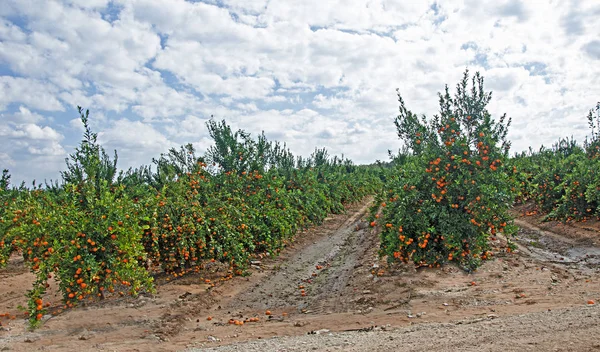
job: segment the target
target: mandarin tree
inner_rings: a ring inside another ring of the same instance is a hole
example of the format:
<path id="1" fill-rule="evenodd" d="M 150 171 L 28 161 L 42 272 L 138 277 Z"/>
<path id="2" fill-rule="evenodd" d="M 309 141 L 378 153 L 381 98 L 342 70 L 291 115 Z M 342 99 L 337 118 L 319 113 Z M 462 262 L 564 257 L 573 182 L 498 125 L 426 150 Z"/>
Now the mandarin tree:
<path id="1" fill-rule="evenodd" d="M 535 201 L 538 210 L 545 215 L 544 220 L 557 220 L 566 222 L 575 221 L 586 221 L 594 217 L 600 218 L 600 163 L 600 102 L 594 109 L 590 110 L 587 119 L 591 134 L 584 142 L 582 147 L 572 138 L 562 138 L 550 148 L 542 146 L 539 151 L 517 154 L 510 162 L 519 169 L 518 180 L 519 194 L 517 200 L 523 202 L 530 199 Z"/>
<path id="2" fill-rule="evenodd" d="M 37 326 L 47 307 L 41 303 L 51 278 L 57 279 L 65 307 L 71 307 L 86 298 L 101 297 L 112 292 L 127 291 L 134 296 L 141 290 L 152 290 L 152 280 L 148 273 L 139 263 L 145 262 L 145 253 L 141 240 L 145 226 L 139 221 L 145 217 L 145 209 L 126 194 L 124 186 L 114 183 L 116 172 L 116 158 L 112 161 L 96 141 L 96 134 L 91 131 L 87 123 L 89 112 L 84 113 L 79 106 L 80 116 L 85 128 L 84 138 L 67 162 L 68 170 L 62 173 L 63 184 L 51 189 L 21 189 L 18 197 L 8 204 L 7 215 L 2 217 L 4 222 L 9 219 L 10 226 L 2 234 L 2 240 L 7 239 L 22 253 L 26 264 L 36 276 L 32 289 L 28 291 L 28 310 L 31 326 Z"/>
<path id="3" fill-rule="evenodd" d="M 379 198 L 380 209 L 373 209 L 373 213 L 380 211 L 378 223 L 382 225 L 381 240 L 381 255 L 387 255 L 389 261 L 413 262 L 418 265 L 437 266 L 449 261 L 458 262 L 465 270 L 473 270 L 485 259 L 490 257 L 488 238 L 500 232 L 510 235 L 515 232 L 508 209 L 514 199 L 512 175 L 514 170 L 506 165 L 507 155 L 510 144 L 506 138 L 510 120 L 504 115 L 495 121 L 486 108 L 492 94 L 483 90 L 483 78 L 477 72 L 472 78 L 469 90 L 469 75 L 467 70 L 462 80 L 457 86 L 456 94 L 452 97 L 447 86 L 444 93 L 439 95 L 440 112 L 429 120 L 424 116 L 420 118 L 407 109 L 399 93 L 400 114 L 395 120 L 398 135 L 406 145 L 409 153 L 403 164 L 397 167 Z"/>

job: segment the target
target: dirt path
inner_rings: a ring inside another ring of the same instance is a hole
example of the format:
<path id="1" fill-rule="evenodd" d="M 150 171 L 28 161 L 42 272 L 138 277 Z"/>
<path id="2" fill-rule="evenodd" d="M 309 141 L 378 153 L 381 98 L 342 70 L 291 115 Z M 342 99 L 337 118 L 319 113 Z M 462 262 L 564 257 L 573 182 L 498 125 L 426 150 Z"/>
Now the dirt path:
<path id="1" fill-rule="evenodd" d="M 202 351 L 245 351 L 249 352 L 276 351 L 403 351 L 425 352 L 434 351 L 541 351 L 589 351 L 600 350 L 600 342 L 596 336 L 600 331 L 600 309 L 596 307 L 580 307 L 569 309 L 510 316 L 504 318 L 465 320 L 452 323 L 439 323 L 423 324 L 387 331 L 376 329 L 374 331 L 335 333 L 322 332 L 318 335 L 308 335 L 256 341 L 214 348 L 202 349 Z"/>
<path id="2" fill-rule="evenodd" d="M 44 319 L 44 325 L 34 332 L 28 332 L 23 318 L 11 320 L 0 316 L 0 350 L 21 351 L 52 350 L 171 351 L 204 348 L 221 348 L 226 351 L 367 350 L 431 350 L 555 350 L 576 351 L 597 349 L 596 336 L 600 331 L 597 305 L 587 305 L 588 300 L 600 301 L 600 273 L 598 264 L 597 223 L 585 224 L 585 228 L 544 224 L 534 217 L 520 217 L 518 224 L 522 229 L 517 237 L 518 251 L 513 254 L 504 253 L 506 242 L 499 238 L 491 243 L 497 256 L 470 275 L 451 265 L 438 269 L 415 269 L 409 265 L 390 268 L 377 257 L 379 242 L 376 231 L 364 225 L 365 215 L 371 199 L 351 207 L 346 214 L 331 216 L 321 225 L 298 234 L 296 241 L 277 258 L 257 260 L 252 267 L 250 276 L 219 282 L 224 274 L 218 264 L 199 275 L 189 275 L 175 281 L 158 278 L 157 294 L 95 302 Z M 16 261 L 0 272 L 0 308 L 17 317 L 16 305 L 25 303 L 24 295 L 33 277 Z M 52 288 L 46 301 L 59 301 Z M 228 324 L 231 319 L 246 321 L 243 326 Z M 213 288 L 203 282 L 206 277 L 218 284 Z M 259 322 L 248 322 L 248 318 L 258 318 Z"/>
<path id="3" fill-rule="evenodd" d="M 345 298 L 351 289 L 350 281 L 355 274 L 355 270 L 370 260 L 375 264 L 377 257 L 367 255 L 377 244 L 376 237 L 371 235 L 366 228 L 358 228 L 361 219 L 366 213 L 368 209 L 368 202 L 337 228 L 318 237 L 315 241 L 300 249 L 286 260 L 282 265 L 278 267 L 274 274 L 255 284 L 250 291 L 244 293 L 225 303 L 225 309 L 240 310 L 251 312 L 271 310 L 284 311 L 288 313 L 310 313 L 317 314 L 348 311 L 349 307 Z"/>

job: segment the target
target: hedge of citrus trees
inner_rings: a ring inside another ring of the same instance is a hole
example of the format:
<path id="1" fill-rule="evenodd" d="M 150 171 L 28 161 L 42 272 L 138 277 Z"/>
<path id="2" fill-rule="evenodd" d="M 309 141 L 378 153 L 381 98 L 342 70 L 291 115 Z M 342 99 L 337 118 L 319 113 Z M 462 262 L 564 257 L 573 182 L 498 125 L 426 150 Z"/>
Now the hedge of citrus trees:
<path id="1" fill-rule="evenodd" d="M 510 161 L 519 169 L 518 178 L 520 187 L 518 201 L 523 202 L 531 199 L 537 204 L 539 211 L 546 214 L 546 220 L 577 221 L 585 221 L 593 217 L 600 218 L 600 102 L 595 109 L 590 110 L 587 118 L 591 132 L 591 137 L 585 141 L 582 147 L 573 139 L 562 139 L 550 148 L 541 147 L 539 151 L 531 151 L 518 154 Z"/>
<path id="2" fill-rule="evenodd" d="M 231 275 L 242 274 L 251 258 L 258 255 L 275 255 L 290 241 L 299 229 L 322 222 L 327 214 L 343 212 L 345 205 L 359 200 L 382 186 L 380 180 L 370 168 L 355 166 L 348 160 L 329 156 L 324 149 L 318 149 L 308 158 L 294 157 L 283 144 L 268 141 L 263 134 L 254 139 L 244 131 L 233 131 L 223 122 L 208 121 L 209 132 L 215 143 L 204 156 L 197 156 L 191 145 L 171 150 L 153 161 L 155 167 L 145 166 L 125 172 L 117 172 L 117 155 L 111 158 L 97 141 L 88 124 L 89 112 L 78 109 L 85 128 L 84 139 L 67 161 L 67 169 L 62 174 L 62 182 L 30 187 L 10 187 L 10 174 L 5 170 L 0 182 L 0 267 L 5 266 L 12 254 L 20 254 L 37 279 L 27 294 L 30 324 L 37 327 L 49 306 L 43 299 L 51 278 L 58 282 L 65 307 L 73 307 L 83 300 L 115 294 L 125 295 L 154 290 L 153 274 L 157 270 L 176 276 L 201 270 L 208 261 L 218 261 L 229 264 Z"/>
<path id="3" fill-rule="evenodd" d="M 431 119 L 420 118 L 406 108 L 403 100 L 399 93 L 400 114 L 395 121 L 398 135 L 406 145 L 405 154 L 396 158 L 403 160 L 390 172 L 386 173 L 386 182 L 384 188 L 372 210 L 372 226 L 381 225 L 381 254 L 386 256 L 392 262 L 413 262 L 419 265 L 438 266 L 446 262 L 456 262 L 467 270 L 473 270 L 484 260 L 490 257 L 488 238 L 500 232 L 510 235 L 516 231 L 508 212 L 515 195 L 514 178 L 515 170 L 507 164 L 509 144 L 505 138 L 511 121 L 502 116 L 496 122 L 485 109 L 492 96 L 483 90 L 483 77 L 476 73 L 472 78 L 465 72 L 463 79 L 457 86 L 455 97 L 451 96 L 447 86 L 443 94 L 439 94 L 440 112 Z"/>

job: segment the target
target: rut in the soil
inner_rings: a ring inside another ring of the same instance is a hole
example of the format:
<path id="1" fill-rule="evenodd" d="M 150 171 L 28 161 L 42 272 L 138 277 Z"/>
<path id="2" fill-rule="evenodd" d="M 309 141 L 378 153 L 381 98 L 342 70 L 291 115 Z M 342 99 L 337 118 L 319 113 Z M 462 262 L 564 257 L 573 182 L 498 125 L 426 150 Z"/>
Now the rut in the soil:
<path id="1" fill-rule="evenodd" d="M 581 268 L 588 268 L 595 269 L 600 263 L 600 249 L 596 246 L 588 239 L 581 239 L 577 240 L 558 235 L 550 231 L 546 231 L 525 221 L 516 219 L 515 222 L 521 228 L 518 235 L 517 243 L 526 246 L 527 254 L 532 257 L 541 261 L 557 264 L 572 265 Z"/>
<path id="2" fill-rule="evenodd" d="M 367 228 L 357 229 L 358 225 L 368 209 L 369 203 L 366 203 L 359 211 L 354 214 L 335 230 L 325 230 L 316 241 L 295 253 L 275 272 L 254 286 L 251 290 L 240 295 L 231 301 L 228 309 L 257 310 L 280 308 L 295 309 L 299 312 L 325 313 L 330 312 L 341 312 L 347 310 L 347 305 L 344 300 L 344 296 L 350 290 L 349 283 L 356 269 L 364 262 L 363 258 L 371 247 L 377 246 L 377 235 Z M 305 297 L 301 293 L 303 288 L 305 292 Z"/>

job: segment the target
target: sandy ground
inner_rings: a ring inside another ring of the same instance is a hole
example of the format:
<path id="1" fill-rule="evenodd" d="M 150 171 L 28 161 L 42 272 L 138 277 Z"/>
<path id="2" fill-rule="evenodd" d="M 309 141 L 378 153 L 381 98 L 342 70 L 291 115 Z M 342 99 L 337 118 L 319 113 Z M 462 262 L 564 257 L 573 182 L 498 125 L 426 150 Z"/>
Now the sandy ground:
<path id="1" fill-rule="evenodd" d="M 307 335 L 278 338 L 204 349 L 196 349 L 196 351 L 361 351 L 503 351 L 589 351 L 600 350 L 600 342 L 597 338 L 600 310 L 594 306 L 563 309 L 547 312 L 540 312 L 496 318 L 463 320 L 451 323 L 424 323 L 392 330 L 377 328 L 371 331 L 332 333 L 323 331 L 316 335 Z"/>
<path id="2" fill-rule="evenodd" d="M 0 312 L 17 315 L 16 319 L 0 318 L 0 350 L 21 351 L 49 350 L 166 351 L 215 348 L 230 351 L 379 350 L 399 350 L 560 351 L 584 351 L 600 349 L 598 305 L 587 305 L 588 300 L 600 301 L 600 226 L 595 222 L 566 225 L 540 222 L 540 216 L 523 216 L 528 206 L 516 207 L 517 223 L 522 229 L 517 238 L 518 250 L 514 253 L 505 253 L 505 242 L 501 237 L 492 243 L 497 256 L 470 275 L 451 265 L 438 269 L 415 269 L 411 266 L 388 267 L 377 257 L 378 239 L 376 231 L 365 226 L 364 219 L 369 204 L 367 200 L 349 208 L 346 214 L 329 217 L 323 225 L 298 234 L 297 240 L 279 258 L 262 260 L 253 265 L 252 275 L 220 283 L 212 289 L 204 283 L 204 278 L 219 279 L 219 266 L 197 276 L 188 276 L 169 282 L 159 277 L 157 294 L 95 302 L 45 318 L 41 328 L 31 333 L 16 309 L 17 305 L 25 303 L 24 294 L 34 277 L 15 259 L 6 269 L 0 270 Z M 228 324 L 231 319 L 246 321 L 243 326 Z M 60 302 L 51 289 L 47 300 Z M 258 318 L 259 322 L 248 322 L 248 318 Z"/>

